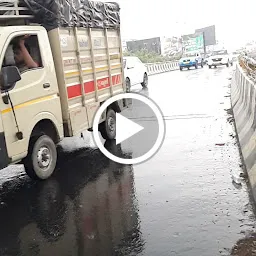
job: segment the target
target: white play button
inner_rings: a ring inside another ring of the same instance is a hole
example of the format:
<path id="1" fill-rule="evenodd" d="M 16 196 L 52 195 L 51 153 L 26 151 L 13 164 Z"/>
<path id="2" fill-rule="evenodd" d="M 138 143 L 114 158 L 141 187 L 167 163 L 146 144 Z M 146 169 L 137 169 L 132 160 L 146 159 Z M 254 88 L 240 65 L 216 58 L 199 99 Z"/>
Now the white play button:
<path id="1" fill-rule="evenodd" d="M 121 143 L 131 137 L 144 129 L 145 128 L 141 126 L 132 121 L 118 113 L 116 113 L 116 143 L 117 145 Z"/>
<path id="2" fill-rule="evenodd" d="M 149 98 L 137 93 L 125 93 L 121 94 L 118 94 L 108 99 L 100 106 L 95 115 L 93 123 L 93 135 L 95 144 L 106 157 L 113 161 L 121 164 L 130 165 L 140 164 L 148 160 L 157 153 L 163 142 L 165 135 L 165 123 L 162 112 L 156 104 Z M 109 106 L 122 106 L 125 101 L 133 103 L 127 108 L 123 108 L 121 112 L 115 111 L 114 114 L 112 110 L 107 115 L 108 118 L 102 123 L 102 116 L 106 114 L 106 110 L 111 109 Z M 105 132 L 109 132 L 110 136 L 109 140 L 104 140 L 103 138 L 108 139 Z"/>

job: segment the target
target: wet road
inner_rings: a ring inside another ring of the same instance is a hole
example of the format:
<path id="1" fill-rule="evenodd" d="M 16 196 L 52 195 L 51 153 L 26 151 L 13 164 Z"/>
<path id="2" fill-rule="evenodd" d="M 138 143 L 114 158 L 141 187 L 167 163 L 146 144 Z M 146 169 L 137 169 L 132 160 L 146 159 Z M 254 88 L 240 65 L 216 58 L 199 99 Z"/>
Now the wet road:
<path id="1" fill-rule="evenodd" d="M 246 254 L 242 247 L 246 242 L 251 245 L 256 239 L 242 240 L 255 231 L 255 219 L 245 180 L 240 186 L 232 182 L 232 178 L 241 172 L 240 161 L 232 124 L 228 122 L 230 115 L 226 110 L 230 108 L 229 87 L 232 68 L 221 68 L 215 69 L 202 69 L 179 72 L 172 72 L 150 77 L 148 90 L 141 91 L 139 87 L 133 89 L 152 98 L 159 106 L 164 114 L 167 132 L 164 144 L 158 154 L 148 162 L 134 166 L 125 166 L 114 163 L 107 159 L 96 149 L 89 147 L 92 143 L 91 137 L 80 139 L 67 139 L 60 147 L 60 159 L 58 169 L 54 177 L 44 182 L 33 182 L 25 175 L 21 166 L 4 170 L 0 178 L 0 238 L 0 255 L 142 255 L 205 256 L 225 255 L 254 255 L 252 251 Z M 105 146 L 116 152 L 116 148 L 110 143 Z M 119 154 L 126 154 L 119 149 Z"/>

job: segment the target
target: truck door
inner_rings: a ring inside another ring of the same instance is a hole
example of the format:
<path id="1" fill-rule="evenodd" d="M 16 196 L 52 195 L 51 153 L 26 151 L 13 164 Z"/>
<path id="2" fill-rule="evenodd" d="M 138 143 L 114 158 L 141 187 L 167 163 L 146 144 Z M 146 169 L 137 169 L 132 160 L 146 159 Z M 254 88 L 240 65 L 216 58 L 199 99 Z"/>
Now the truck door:
<path id="1" fill-rule="evenodd" d="M 35 32 L 30 29 L 27 31 L 19 31 L 9 34 L 5 41 L 0 61 L 1 67 L 8 66 L 16 66 L 20 69 L 21 80 L 17 82 L 15 86 L 9 93 L 10 101 L 5 92 L 1 91 L 0 108 L 6 140 L 8 154 L 12 161 L 16 161 L 26 156 L 30 137 L 32 130 L 36 124 L 46 116 L 51 116 L 58 123 L 62 124 L 60 101 L 57 95 L 58 89 L 51 51 L 46 31 L 42 28 L 38 28 Z M 21 56 L 19 40 L 25 36 L 25 46 L 31 58 L 39 66 L 31 68 L 26 65 L 24 58 L 28 57 Z M 17 134 L 19 130 L 23 136 L 18 138 Z"/>

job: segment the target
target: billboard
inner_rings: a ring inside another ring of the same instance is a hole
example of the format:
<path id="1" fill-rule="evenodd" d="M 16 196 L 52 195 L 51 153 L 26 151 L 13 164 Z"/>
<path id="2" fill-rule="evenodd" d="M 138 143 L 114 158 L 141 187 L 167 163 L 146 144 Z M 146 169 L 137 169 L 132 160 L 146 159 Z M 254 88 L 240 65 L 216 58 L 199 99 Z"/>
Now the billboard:
<path id="1" fill-rule="evenodd" d="M 204 37 L 203 33 L 194 33 L 196 34 L 184 35 L 182 37 L 182 48 L 183 52 L 195 52 L 195 51 L 199 52 L 203 52 L 204 50 Z"/>
<path id="2" fill-rule="evenodd" d="M 216 43 L 215 24 L 211 26 L 206 27 L 204 28 L 198 29 L 194 32 L 198 33 L 202 33 L 204 34 L 204 38 L 205 46 L 215 45 Z"/>
<path id="3" fill-rule="evenodd" d="M 127 44 L 127 50 L 133 52 L 139 51 L 142 50 L 146 50 L 149 52 L 154 52 L 158 54 L 161 54 L 161 42 L 160 37 L 157 37 L 153 38 L 141 40 L 128 41 Z"/>

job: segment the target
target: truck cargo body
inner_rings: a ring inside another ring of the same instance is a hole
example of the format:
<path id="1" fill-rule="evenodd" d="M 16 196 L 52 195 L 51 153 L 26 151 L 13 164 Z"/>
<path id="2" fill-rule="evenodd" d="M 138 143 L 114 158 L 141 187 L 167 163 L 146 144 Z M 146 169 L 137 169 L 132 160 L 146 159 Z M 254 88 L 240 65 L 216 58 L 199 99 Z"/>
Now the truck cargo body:
<path id="1" fill-rule="evenodd" d="M 121 51 L 119 30 L 111 30 L 76 28 L 60 28 L 50 31 L 49 36 L 55 64 L 58 83 L 62 108 L 62 112 L 66 136 L 71 136 L 79 134 L 82 131 L 92 126 L 93 117 L 101 102 L 116 94 L 124 92 L 123 83 Z"/>

